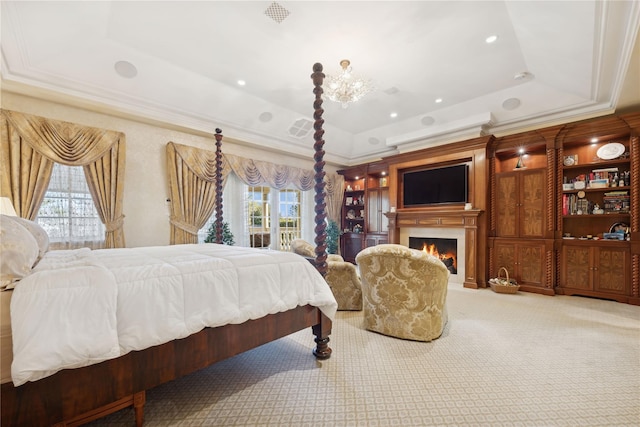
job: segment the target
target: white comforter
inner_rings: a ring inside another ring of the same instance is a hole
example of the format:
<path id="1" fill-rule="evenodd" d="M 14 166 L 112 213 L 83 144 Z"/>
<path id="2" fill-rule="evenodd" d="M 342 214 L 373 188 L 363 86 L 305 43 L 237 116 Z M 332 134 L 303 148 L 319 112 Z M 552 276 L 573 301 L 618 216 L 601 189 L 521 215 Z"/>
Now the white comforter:
<path id="1" fill-rule="evenodd" d="M 17 284 L 11 302 L 13 347 L 12 379 L 15 386 L 51 375 L 62 369 L 85 366 L 193 334 L 204 328 L 243 322 L 308 304 L 318 307 L 332 320 L 337 308 L 336 300 L 322 276 L 304 258 L 292 253 L 213 244 L 196 244 L 125 249 L 54 251 L 48 252 L 28 276 Z"/>

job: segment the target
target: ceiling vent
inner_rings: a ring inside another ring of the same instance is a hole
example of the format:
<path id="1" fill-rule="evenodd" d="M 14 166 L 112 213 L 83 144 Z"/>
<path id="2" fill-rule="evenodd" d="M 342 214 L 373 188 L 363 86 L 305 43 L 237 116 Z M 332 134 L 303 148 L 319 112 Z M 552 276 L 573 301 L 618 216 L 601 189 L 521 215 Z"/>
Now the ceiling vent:
<path id="1" fill-rule="evenodd" d="M 297 120 L 289 129 L 289 134 L 294 137 L 298 138 L 302 138 L 308 135 L 313 127 L 313 123 L 311 120 L 302 118 Z"/>
<path id="2" fill-rule="evenodd" d="M 282 23 L 287 17 L 290 13 L 289 11 L 279 4 L 275 2 L 271 2 L 273 3 L 264 11 L 265 15 L 271 18 L 278 23 Z"/>

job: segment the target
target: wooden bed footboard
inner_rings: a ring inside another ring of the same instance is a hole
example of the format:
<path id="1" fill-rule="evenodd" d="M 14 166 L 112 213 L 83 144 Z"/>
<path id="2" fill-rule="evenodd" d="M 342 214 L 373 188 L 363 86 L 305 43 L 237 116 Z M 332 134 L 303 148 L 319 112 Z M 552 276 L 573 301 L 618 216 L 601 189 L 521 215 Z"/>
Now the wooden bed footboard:
<path id="1" fill-rule="evenodd" d="M 144 416 L 145 391 L 233 356 L 306 328 L 311 327 L 317 344 L 312 353 L 319 359 L 328 359 L 332 353 L 328 345 L 332 322 L 316 307 L 305 305 L 288 311 L 267 316 L 240 324 L 205 329 L 191 336 L 147 349 L 133 352 L 118 358 L 82 368 L 61 371 L 52 376 L 16 387 L 11 383 L 1 384 L 1 425 L 5 427 L 14 426 L 64 426 L 79 425 L 129 406 L 135 406 L 136 425 L 142 425 Z"/>

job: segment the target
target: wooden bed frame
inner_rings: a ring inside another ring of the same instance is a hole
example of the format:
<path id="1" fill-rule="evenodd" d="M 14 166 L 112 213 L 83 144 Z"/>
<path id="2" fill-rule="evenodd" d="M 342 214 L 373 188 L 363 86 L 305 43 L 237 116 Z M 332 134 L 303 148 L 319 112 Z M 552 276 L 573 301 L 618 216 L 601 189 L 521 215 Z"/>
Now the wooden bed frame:
<path id="1" fill-rule="evenodd" d="M 328 346 L 332 323 L 317 307 L 308 305 L 243 323 L 205 329 L 188 337 L 170 342 L 82 368 L 63 370 L 51 376 L 16 387 L 11 383 L 1 384 L 1 416 L 0 423 L 3 427 L 16 426 L 78 426 L 130 406 L 134 406 L 136 426 L 142 426 L 144 419 L 145 391 L 233 356 L 303 329 L 311 327 L 316 343 L 313 353 L 318 359 L 329 359 L 332 350 Z M 315 199 L 316 258 L 312 262 L 322 275 L 326 274 L 326 230 L 323 135 L 322 85 L 324 77 L 321 63 L 313 66 L 314 101 Z M 221 130 L 216 128 L 216 241 L 222 243 L 222 183 Z"/>

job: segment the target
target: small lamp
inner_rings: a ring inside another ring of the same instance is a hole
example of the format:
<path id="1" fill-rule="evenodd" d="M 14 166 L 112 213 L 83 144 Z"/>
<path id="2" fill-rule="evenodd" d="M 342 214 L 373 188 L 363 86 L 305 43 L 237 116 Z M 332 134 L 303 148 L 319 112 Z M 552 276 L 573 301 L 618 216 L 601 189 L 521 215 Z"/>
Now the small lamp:
<path id="1" fill-rule="evenodd" d="M 516 165 L 514 169 L 514 170 L 525 169 L 526 169 L 526 166 L 524 164 L 523 157 L 525 156 L 524 149 L 520 149 L 519 152 L 519 157 Z"/>
<path id="2" fill-rule="evenodd" d="M 10 199 L 7 197 L 0 197 L 0 214 L 11 216 L 17 216 L 17 214 Z"/>

